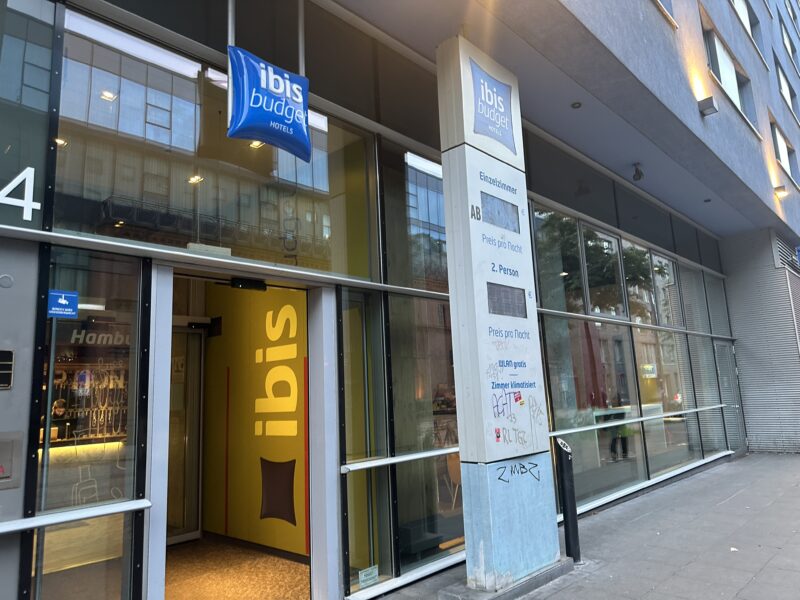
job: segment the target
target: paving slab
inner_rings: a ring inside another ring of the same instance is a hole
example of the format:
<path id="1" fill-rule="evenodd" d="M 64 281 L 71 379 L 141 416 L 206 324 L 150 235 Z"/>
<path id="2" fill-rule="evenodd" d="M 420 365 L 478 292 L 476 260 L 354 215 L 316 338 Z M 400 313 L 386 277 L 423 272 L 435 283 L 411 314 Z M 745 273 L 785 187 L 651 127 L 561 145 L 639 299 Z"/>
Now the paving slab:
<path id="1" fill-rule="evenodd" d="M 752 454 L 725 462 L 612 507 L 583 517 L 579 522 L 583 563 L 577 564 L 572 572 L 519 598 L 529 600 L 800 600 L 800 454 Z M 389 599 L 436 598 L 431 595 L 413 595 L 413 585 L 398 594 L 388 595 Z M 433 594 L 429 582 L 417 584 L 421 593 Z M 466 573 L 462 564 L 455 575 Z"/>

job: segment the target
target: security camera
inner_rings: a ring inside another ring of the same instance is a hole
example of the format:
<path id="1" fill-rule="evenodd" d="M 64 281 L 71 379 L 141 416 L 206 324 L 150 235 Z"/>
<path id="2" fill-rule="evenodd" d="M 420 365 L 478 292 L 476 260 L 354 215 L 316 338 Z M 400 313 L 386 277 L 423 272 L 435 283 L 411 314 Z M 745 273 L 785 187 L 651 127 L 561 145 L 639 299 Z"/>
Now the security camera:
<path id="1" fill-rule="evenodd" d="M 641 164 L 637 162 L 633 164 L 634 169 L 633 178 L 634 181 L 639 181 L 644 178 L 644 174 L 641 168 Z"/>

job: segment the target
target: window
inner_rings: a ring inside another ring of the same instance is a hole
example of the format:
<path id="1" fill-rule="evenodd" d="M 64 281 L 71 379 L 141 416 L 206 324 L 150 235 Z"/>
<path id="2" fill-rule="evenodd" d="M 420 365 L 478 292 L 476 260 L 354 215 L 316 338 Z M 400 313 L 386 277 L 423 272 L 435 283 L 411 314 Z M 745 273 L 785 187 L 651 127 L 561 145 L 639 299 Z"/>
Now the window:
<path id="1" fill-rule="evenodd" d="M 791 111 L 795 113 L 795 98 L 796 98 L 794 90 L 789 83 L 785 73 L 776 59 L 775 63 L 778 80 L 779 88 L 781 95 Z"/>
<path id="2" fill-rule="evenodd" d="M 674 261 L 657 254 L 653 253 L 653 268 L 659 324 L 664 326 L 683 327 L 683 320 L 680 297 L 677 281 L 676 268 Z"/>
<path id="3" fill-rule="evenodd" d="M 381 145 L 381 171 L 384 194 L 384 212 L 387 260 L 387 277 L 390 284 L 420 288 L 448 292 L 446 233 L 445 229 L 443 183 L 441 166 L 390 143 L 382 140 Z"/>
<path id="4" fill-rule="evenodd" d="M 706 49 L 709 62 L 709 67 L 728 97 L 736 106 L 751 124 L 756 123 L 755 110 L 750 82 L 745 72 L 726 47 L 714 29 L 707 29 L 704 34 Z"/>
<path id="5" fill-rule="evenodd" d="M 536 209 L 534 213 L 535 248 L 539 289 L 539 300 L 541 308 L 577 313 L 584 313 L 583 281 L 578 236 L 577 220 L 553 211 Z"/>
<path id="6" fill-rule="evenodd" d="M 618 316 L 626 316 L 625 311 L 620 263 L 619 240 L 612 236 L 584 225 L 583 230 L 584 249 L 587 275 L 589 307 L 590 312 Z"/>
<path id="7" fill-rule="evenodd" d="M 792 61 L 796 66 L 796 51 L 795 46 L 791 38 L 783 20 L 784 19 L 780 19 L 780 23 L 781 35 L 784 47 L 786 49 L 787 53 Z"/>
<path id="8" fill-rule="evenodd" d="M 759 21 L 748 0 L 731 0 L 735 11 L 745 29 L 752 39 L 759 51 L 763 53 L 763 46 L 760 29 Z"/>
<path id="9" fill-rule="evenodd" d="M 642 405 L 642 416 L 647 417 L 690 410 L 695 408 L 691 369 L 686 335 L 669 332 L 634 328 L 634 345 L 636 352 L 639 386 Z M 693 414 L 684 414 L 662 419 L 652 419 L 644 423 L 645 438 L 651 475 L 656 475 L 702 458 L 697 417 Z"/>
<path id="10" fill-rule="evenodd" d="M 794 177 L 797 172 L 797 167 L 794 147 L 793 149 L 780 129 L 774 121 L 771 125 L 775 155 L 779 163 L 790 177 Z"/>
<path id="11" fill-rule="evenodd" d="M 640 423 L 615 425 L 616 422 L 640 417 L 629 326 L 606 324 L 588 321 L 545 316 L 543 322 L 554 430 L 604 426 L 563 436 L 573 449 L 576 495 L 580 504 L 646 479 Z M 605 350 L 611 345 L 613 352 Z"/>
<path id="12" fill-rule="evenodd" d="M 637 323 L 652 324 L 656 322 L 656 315 L 655 298 L 649 250 L 636 244 L 623 240 L 623 263 L 630 315 L 632 320 Z"/>
<path id="13" fill-rule="evenodd" d="M 56 344 L 44 354 L 55 358 L 55 364 L 45 364 L 40 439 L 41 466 L 38 484 L 41 510 L 45 511 L 72 508 L 77 506 L 133 499 L 137 438 L 137 394 L 140 347 L 139 338 L 140 261 L 134 259 L 90 251 L 54 248 L 50 278 L 50 289 L 78 292 L 78 320 L 49 318 L 47 338 Z"/>

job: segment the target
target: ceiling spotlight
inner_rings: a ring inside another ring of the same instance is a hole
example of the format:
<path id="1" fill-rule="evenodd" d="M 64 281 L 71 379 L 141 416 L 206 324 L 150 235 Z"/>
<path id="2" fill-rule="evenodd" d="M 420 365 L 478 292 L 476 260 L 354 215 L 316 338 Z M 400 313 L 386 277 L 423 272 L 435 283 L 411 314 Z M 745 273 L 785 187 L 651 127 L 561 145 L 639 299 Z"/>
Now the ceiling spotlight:
<path id="1" fill-rule="evenodd" d="M 643 171 L 641 167 L 641 164 L 637 162 L 633 164 L 634 170 L 633 177 L 632 177 L 634 181 L 639 181 L 643 179 L 644 175 Z"/>
<path id="2" fill-rule="evenodd" d="M 58 137 L 54 138 L 54 143 L 55 141 L 56 145 L 62 148 L 66 147 L 68 145 L 68 141 L 66 139 Z"/>
<path id="3" fill-rule="evenodd" d="M 260 148 L 265 145 L 265 143 L 261 141 L 253 141 L 249 144 L 250 148 L 256 149 Z"/>
<path id="4" fill-rule="evenodd" d="M 115 228 L 120 228 L 124 226 L 125 222 L 122 220 L 118 220 L 114 225 Z"/>
<path id="5" fill-rule="evenodd" d="M 777 199 L 781 199 L 786 197 L 789 193 L 785 185 L 774 186 L 774 194 Z"/>
<path id="6" fill-rule="evenodd" d="M 109 102 L 113 102 L 117 98 L 117 94 L 114 93 L 108 90 L 103 90 L 100 94 L 100 98 L 104 100 Z"/>
<path id="7" fill-rule="evenodd" d="M 713 96 L 708 97 L 698 101 L 698 108 L 702 116 L 705 117 L 712 115 L 718 112 L 718 107 L 715 100 Z"/>
<path id="8" fill-rule="evenodd" d="M 565 271 L 561 271 L 563 272 L 559 273 L 559 276 L 563 278 L 563 277 L 567 277 L 569 274 L 569 273 Z"/>
<path id="9" fill-rule="evenodd" d="M 204 179 L 205 178 L 198 174 L 194 174 L 196 175 L 193 175 L 187 179 L 188 183 L 193 184 L 197 184 L 203 181 Z"/>
<path id="10" fill-rule="evenodd" d="M 579 109 L 582 107 L 582 103 L 579 101 L 574 101 L 576 102 L 572 102 L 570 106 L 571 106 L 572 109 Z"/>

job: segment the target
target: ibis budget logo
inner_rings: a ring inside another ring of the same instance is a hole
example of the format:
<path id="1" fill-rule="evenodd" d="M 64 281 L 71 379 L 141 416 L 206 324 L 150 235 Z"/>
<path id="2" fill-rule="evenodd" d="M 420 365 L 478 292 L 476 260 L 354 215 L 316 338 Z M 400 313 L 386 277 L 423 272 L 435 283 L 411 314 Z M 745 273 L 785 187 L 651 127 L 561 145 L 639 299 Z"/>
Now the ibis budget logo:
<path id="1" fill-rule="evenodd" d="M 311 148 L 308 123 L 308 79 L 275 66 L 240 48 L 229 46 L 229 122 L 228 137 L 260 141 L 283 149 L 308 162 L 311 155 Z"/>
<path id="2" fill-rule="evenodd" d="M 473 85 L 474 113 L 474 132 L 491 138 L 501 143 L 515 155 L 517 154 L 514 140 L 512 114 L 511 86 L 491 76 L 478 65 L 471 57 L 470 62 Z"/>

